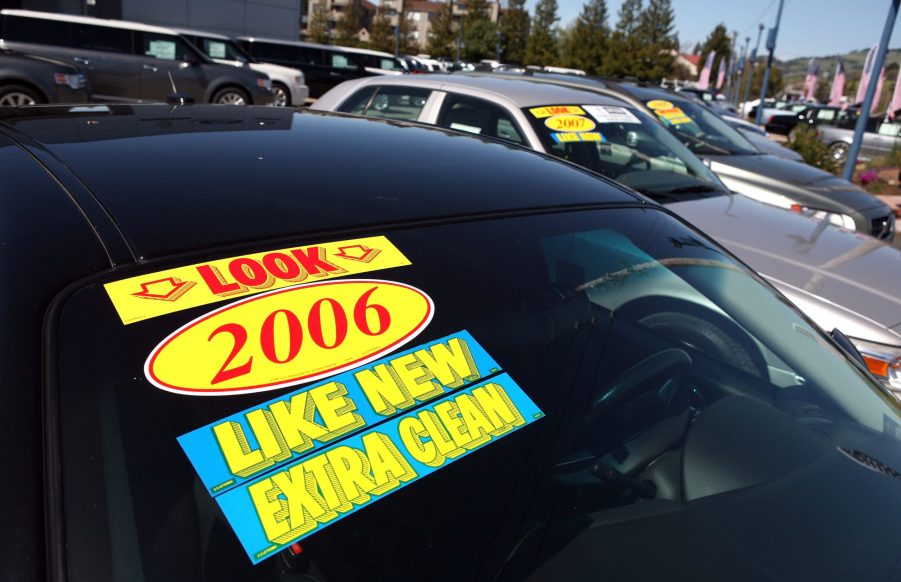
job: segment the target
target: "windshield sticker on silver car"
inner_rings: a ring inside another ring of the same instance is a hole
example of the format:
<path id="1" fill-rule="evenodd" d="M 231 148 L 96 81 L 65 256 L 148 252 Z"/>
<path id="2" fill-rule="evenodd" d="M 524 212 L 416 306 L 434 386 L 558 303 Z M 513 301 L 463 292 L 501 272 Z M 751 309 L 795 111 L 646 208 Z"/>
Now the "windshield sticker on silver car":
<path id="1" fill-rule="evenodd" d="M 557 115 L 545 119 L 545 124 L 549 129 L 559 132 L 590 132 L 596 128 L 595 122 L 586 117 L 578 115 Z"/>
<path id="2" fill-rule="evenodd" d="M 558 105 L 556 106 L 547 106 L 528 109 L 529 111 L 535 118 L 540 119 L 557 115 L 584 115 L 585 113 L 581 107 L 575 106 Z"/>
<path id="3" fill-rule="evenodd" d="M 625 107 L 613 106 L 582 106 L 586 111 L 600 123 L 640 124 L 641 122 L 634 114 Z"/>
<path id="4" fill-rule="evenodd" d="M 344 276 L 409 265 L 410 261 L 384 235 L 364 238 L 293 247 L 226 258 L 137 276 L 105 284 L 105 289 L 122 321 L 126 325 L 190 308 L 266 291 Z"/>
<path id="5" fill-rule="evenodd" d="M 561 133 L 555 133 L 551 134 L 552 139 L 557 143 L 586 142 L 606 142 L 607 140 L 605 136 L 598 132 L 570 133 L 563 132 Z"/>
<path id="6" fill-rule="evenodd" d="M 208 491 L 214 496 L 249 557 L 255 564 L 336 521 L 544 416 L 541 410 L 465 330 L 337 376 L 326 382 L 287 394 L 179 437 L 180 443 Z"/>

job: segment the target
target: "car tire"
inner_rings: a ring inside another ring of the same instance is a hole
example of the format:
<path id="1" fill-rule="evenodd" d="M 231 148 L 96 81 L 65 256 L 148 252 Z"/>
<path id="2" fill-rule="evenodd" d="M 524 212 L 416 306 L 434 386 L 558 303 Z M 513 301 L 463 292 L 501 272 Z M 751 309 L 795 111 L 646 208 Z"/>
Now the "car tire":
<path id="1" fill-rule="evenodd" d="M 278 107 L 290 107 L 292 104 L 289 90 L 286 86 L 280 83 L 272 83 L 273 102 L 272 105 Z"/>
<path id="2" fill-rule="evenodd" d="M 0 106 L 12 106 L 31 105 L 43 103 L 47 101 L 33 89 L 19 85 L 5 85 L 0 88 Z"/>
<path id="3" fill-rule="evenodd" d="M 847 159 L 849 149 L 849 145 L 844 142 L 837 142 L 829 145 L 829 154 L 832 159 L 840 163 L 844 163 Z"/>
<path id="4" fill-rule="evenodd" d="M 215 104 L 234 105 L 246 105 L 251 104 L 249 95 L 242 89 L 235 87 L 226 87 L 216 91 L 213 95 L 210 102 Z"/>

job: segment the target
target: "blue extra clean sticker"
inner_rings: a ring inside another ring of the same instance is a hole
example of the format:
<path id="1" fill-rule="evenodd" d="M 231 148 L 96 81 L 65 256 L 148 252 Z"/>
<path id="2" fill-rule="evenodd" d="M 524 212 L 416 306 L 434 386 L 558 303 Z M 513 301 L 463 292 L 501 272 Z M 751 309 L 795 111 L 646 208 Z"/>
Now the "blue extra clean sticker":
<path id="1" fill-rule="evenodd" d="M 462 331 L 393 355 L 292 392 L 183 435 L 177 439 L 209 492 L 218 502 L 253 564 L 417 479 L 542 417 L 543 413 L 468 332 Z"/>
<path id="2" fill-rule="evenodd" d="M 470 387 L 376 426 L 220 495 L 216 499 L 252 562 L 257 563 L 296 542 L 471 453 L 541 418 L 543 414 L 516 383 L 505 373 L 483 383 Z"/>
<path id="3" fill-rule="evenodd" d="M 465 330 L 421 346 L 406 350 L 315 384 L 294 391 L 180 436 L 178 440 L 208 491 L 217 495 L 289 461 L 306 455 L 413 407 L 473 383 L 498 371 L 500 367 Z"/>
<path id="4" fill-rule="evenodd" d="M 579 133 L 573 132 L 568 133 L 552 133 L 551 136 L 557 143 L 584 142 L 598 142 L 605 143 L 608 141 L 602 133 L 598 132 L 583 132 Z"/>

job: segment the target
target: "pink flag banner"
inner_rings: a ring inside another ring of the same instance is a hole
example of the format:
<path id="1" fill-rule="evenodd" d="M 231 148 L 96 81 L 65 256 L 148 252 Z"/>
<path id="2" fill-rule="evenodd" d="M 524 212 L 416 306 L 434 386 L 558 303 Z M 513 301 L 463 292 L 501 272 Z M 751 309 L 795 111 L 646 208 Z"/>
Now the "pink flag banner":
<path id="1" fill-rule="evenodd" d="M 828 105 L 833 106 L 839 106 L 844 93 L 846 79 L 846 75 L 843 63 L 840 58 L 837 63 L 834 79 L 830 93 L 830 97 Z"/>
<path id="2" fill-rule="evenodd" d="M 718 90 L 722 89 L 727 73 L 728 65 L 725 61 L 725 59 L 723 59 L 720 64 L 720 67 L 717 78 L 716 89 Z"/>
<path id="3" fill-rule="evenodd" d="M 865 61 L 855 101 L 856 104 L 861 104 L 864 100 L 866 91 L 870 80 L 878 46 L 879 45 L 874 45 L 870 50 Z"/>
<path id="4" fill-rule="evenodd" d="M 870 111 L 871 114 L 876 112 L 880 103 L 883 88 L 886 74 L 885 67 L 883 67 L 878 78 L 877 85 Z"/>
<path id="5" fill-rule="evenodd" d="M 710 77 L 714 59 L 716 55 L 716 51 L 712 51 L 709 54 L 699 78 L 697 85 L 699 89 L 705 90 L 709 88 L 710 82 Z"/>
<path id="6" fill-rule="evenodd" d="M 899 73 L 894 90 L 891 102 L 888 107 L 887 115 L 889 119 L 894 120 L 899 110 L 901 110 L 901 69 L 899 69 Z"/>
<path id="7" fill-rule="evenodd" d="M 815 94 L 818 82 L 819 68 L 819 62 L 815 59 L 810 59 L 804 83 L 804 99 L 807 101 L 815 101 Z"/>

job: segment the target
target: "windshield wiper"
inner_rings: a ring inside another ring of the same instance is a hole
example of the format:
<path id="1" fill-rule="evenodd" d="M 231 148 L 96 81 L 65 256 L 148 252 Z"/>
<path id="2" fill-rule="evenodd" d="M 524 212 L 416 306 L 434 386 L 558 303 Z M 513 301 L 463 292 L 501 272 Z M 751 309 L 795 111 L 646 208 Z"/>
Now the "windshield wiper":
<path id="1" fill-rule="evenodd" d="M 711 143 L 698 137 L 685 133 L 678 134 L 683 137 L 687 138 L 691 140 L 696 144 L 710 149 L 714 153 L 718 153 L 726 155 L 732 155 L 732 152 L 730 150 L 722 148 Z"/>

